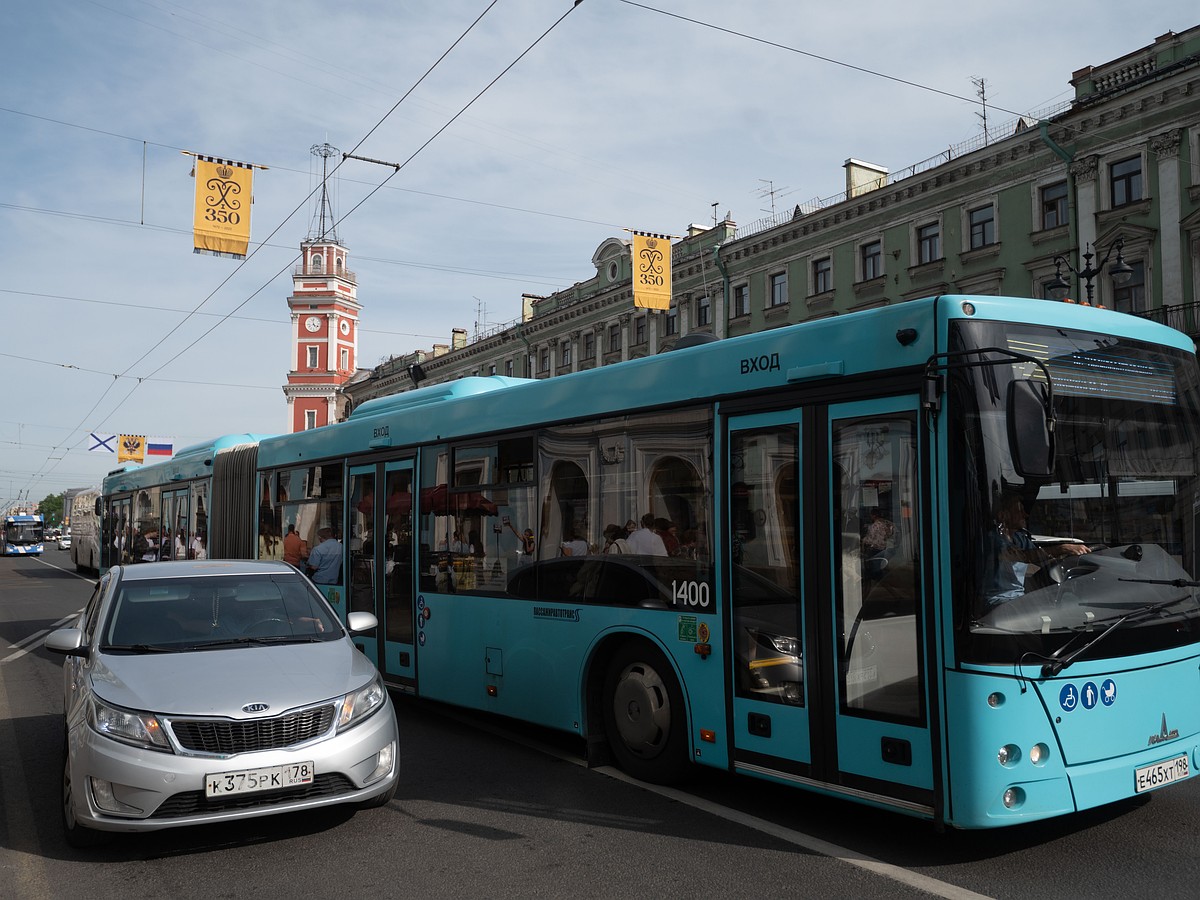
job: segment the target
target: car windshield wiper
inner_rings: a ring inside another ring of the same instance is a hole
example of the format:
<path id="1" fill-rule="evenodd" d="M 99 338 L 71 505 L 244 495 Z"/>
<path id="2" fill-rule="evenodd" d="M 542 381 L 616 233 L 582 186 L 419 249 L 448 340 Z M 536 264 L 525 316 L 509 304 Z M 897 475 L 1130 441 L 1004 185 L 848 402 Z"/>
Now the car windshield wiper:
<path id="1" fill-rule="evenodd" d="M 307 643 L 320 642 L 323 638 L 307 635 L 271 635 L 267 636 L 243 636 L 206 642 L 191 646 L 187 649 L 194 649 L 201 650 L 205 649 L 224 648 L 235 646 L 257 646 L 290 643 Z"/>
<path id="2" fill-rule="evenodd" d="M 165 646 L 161 645 L 138 643 L 140 644 L 112 645 L 107 645 L 100 647 L 101 651 L 106 652 L 155 653 L 171 653 L 178 652 L 181 648 L 177 646 Z"/>
<path id="3" fill-rule="evenodd" d="M 1091 632 L 1084 630 L 1077 631 L 1075 635 L 1055 651 L 1043 665 L 1041 672 L 1043 678 L 1052 677 L 1066 668 L 1078 657 L 1120 627 L 1130 622 L 1156 613 L 1185 600 L 1193 599 L 1193 595 L 1186 594 L 1168 600 L 1140 607 L 1114 620 L 1101 632 L 1097 633 L 1093 639 L 1064 656 L 1063 653 L 1081 637 Z M 1138 581 L 1141 579 L 1121 579 L 1125 580 Z"/>

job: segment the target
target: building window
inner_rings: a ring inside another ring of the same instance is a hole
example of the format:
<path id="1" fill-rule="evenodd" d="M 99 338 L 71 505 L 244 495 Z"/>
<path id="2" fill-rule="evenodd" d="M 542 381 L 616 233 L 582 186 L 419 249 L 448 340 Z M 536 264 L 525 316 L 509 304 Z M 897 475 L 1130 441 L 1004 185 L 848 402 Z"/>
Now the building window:
<path id="1" fill-rule="evenodd" d="M 813 261 L 812 265 L 813 281 L 813 293 L 818 295 L 832 290 L 832 257 L 824 257 Z"/>
<path id="2" fill-rule="evenodd" d="M 1113 208 L 1124 206 L 1142 199 L 1142 174 L 1141 159 L 1138 155 L 1113 164 L 1110 170 L 1111 204 Z"/>
<path id="3" fill-rule="evenodd" d="M 696 300 L 696 320 L 697 326 L 705 326 L 711 324 L 711 299 L 707 296 L 702 296 Z"/>
<path id="4" fill-rule="evenodd" d="M 497 375 L 497 367 L 494 363 L 489 365 L 489 369 L 488 374 L 492 376 Z"/>
<path id="5" fill-rule="evenodd" d="M 678 308 L 672 308 L 667 311 L 665 330 L 665 335 L 670 336 L 675 335 L 679 333 L 679 313 Z"/>
<path id="6" fill-rule="evenodd" d="M 1128 262 L 1134 273 L 1124 285 L 1113 285 L 1113 308 L 1118 311 L 1133 314 L 1143 313 L 1147 311 L 1146 302 L 1146 278 L 1144 261 Z"/>
<path id="7" fill-rule="evenodd" d="M 314 254 L 311 258 L 310 268 L 312 272 L 319 273 L 323 272 L 323 259 L 320 255 Z"/>
<path id="8" fill-rule="evenodd" d="M 635 318 L 635 336 L 634 343 L 638 345 L 645 344 L 647 340 L 646 331 L 647 318 L 643 315 Z"/>
<path id="9" fill-rule="evenodd" d="M 349 368 L 349 350 L 344 348 L 340 352 L 340 367 L 342 371 L 347 371 Z"/>
<path id="10" fill-rule="evenodd" d="M 318 362 L 318 346 L 307 346 L 307 367 L 311 369 L 317 368 Z"/>
<path id="11" fill-rule="evenodd" d="M 594 332 L 589 331 L 584 333 L 583 338 L 583 358 L 587 360 L 593 360 L 596 355 L 596 344 Z"/>
<path id="12" fill-rule="evenodd" d="M 1067 183 L 1063 181 L 1040 188 L 1041 229 L 1046 230 L 1067 224 L 1068 219 L 1067 204 Z"/>
<path id="13" fill-rule="evenodd" d="M 990 204 L 969 211 L 968 216 L 970 246 L 972 250 L 991 245 L 995 243 L 995 228 L 994 207 Z"/>
<path id="14" fill-rule="evenodd" d="M 316 427 L 316 410 L 305 410 L 305 430 L 310 430 Z"/>
<path id="15" fill-rule="evenodd" d="M 539 367 L 539 372 L 548 372 L 549 368 L 549 348 L 542 348 L 540 352 Z"/>
<path id="16" fill-rule="evenodd" d="M 938 260 L 942 258 L 940 242 L 940 223 L 935 222 L 918 227 L 917 232 L 917 254 L 918 264 L 927 264 Z"/>
<path id="17" fill-rule="evenodd" d="M 608 350 L 611 352 L 619 352 L 622 348 L 622 342 L 621 327 L 619 323 L 614 323 L 609 326 L 608 333 Z"/>
<path id="18" fill-rule="evenodd" d="M 733 292 L 733 318 L 750 315 L 749 290 L 748 285 L 742 284 L 734 287 Z"/>
<path id="19" fill-rule="evenodd" d="M 512 360 L 505 360 L 505 375 L 511 378 L 514 374 L 514 365 Z"/>
<path id="20" fill-rule="evenodd" d="M 774 307 L 786 305 L 788 302 L 787 287 L 787 277 L 786 272 L 780 272 L 770 276 L 770 295 L 769 306 Z"/>
<path id="21" fill-rule="evenodd" d="M 560 358 L 559 365 L 564 366 L 570 365 L 572 361 L 572 343 L 568 340 L 566 341 L 562 341 L 560 345 Z"/>
<path id="22" fill-rule="evenodd" d="M 883 276 L 882 242 L 877 240 L 862 245 L 860 250 L 862 269 L 862 281 L 869 281 Z"/>

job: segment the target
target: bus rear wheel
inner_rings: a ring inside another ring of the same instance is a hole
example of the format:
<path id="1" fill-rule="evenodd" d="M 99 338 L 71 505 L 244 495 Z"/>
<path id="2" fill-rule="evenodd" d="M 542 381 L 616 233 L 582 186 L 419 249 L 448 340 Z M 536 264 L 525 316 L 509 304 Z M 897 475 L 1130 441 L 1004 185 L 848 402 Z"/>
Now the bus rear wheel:
<path id="1" fill-rule="evenodd" d="M 687 773 L 686 720 L 682 693 L 669 663 L 661 651 L 645 641 L 629 641 L 620 647 L 610 660 L 606 672 L 603 697 L 605 726 L 609 744 L 620 768 L 640 780 L 661 784 L 678 783 Z"/>

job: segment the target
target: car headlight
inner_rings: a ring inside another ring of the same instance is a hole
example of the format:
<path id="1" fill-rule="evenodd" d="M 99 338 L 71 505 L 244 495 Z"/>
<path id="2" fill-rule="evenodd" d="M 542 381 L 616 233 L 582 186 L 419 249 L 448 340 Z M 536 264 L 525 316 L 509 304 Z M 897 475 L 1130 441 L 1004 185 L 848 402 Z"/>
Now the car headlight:
<path id="1" fill-rule="evenodd" d="M 383 685 L 381 678 L 377 675 L 371 683 L 364 687 L 343 697 L 341 702 L 338 723 L 338 729 L 343 730 L 359 723 L 369 717 L 383 705 L 386 698 L 386 690 Z"/>
<path id="2" fill-rule="evenodd" d="M 170 745 L 162 725 L 155 715 L 147 713 L 141 713 L 109 705 L 92 696 L 88 709 L 88 723 L 99 734 L 125 743 L 157 750 L 170 751 Z"/>
<path id="3" fill-rule="evenodd" d="M 800 648 L 798 638 L 791 636 L 781 635 L 764 632 L 760 632 L 760 636 L 771 647 L 776 651 L 787 656 L 799 657 L 800 653 Z"/>

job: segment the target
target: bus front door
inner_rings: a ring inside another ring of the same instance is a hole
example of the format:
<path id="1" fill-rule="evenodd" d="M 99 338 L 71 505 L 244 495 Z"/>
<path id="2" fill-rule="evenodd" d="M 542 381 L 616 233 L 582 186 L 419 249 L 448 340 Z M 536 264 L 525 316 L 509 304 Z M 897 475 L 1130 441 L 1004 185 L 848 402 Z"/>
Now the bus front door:
<path id="1" fill-rule="evenodd" d="M 916 398 L 891 399 L 730 418 L 728 426 L 726 500 L 728 533 L 725 582 L 729 585 L 734 764 L 738 770 L 926 813 L 933 809 L 933 760 L 925 669 L 919 529 L 921 511 Z"/>
<path id="2" fill-rule="evenodd" d="M 820 621 L 827 705 L 823 712 L 822 778 L 841 788 L 925 814 L 933 813 L 934 768 L 928 690 L 921 531 L 923 511 L 917 400 L 914 396 L 830 406 L 828 415 L 830 562 L 825 598 L 815 620 Z"/>

